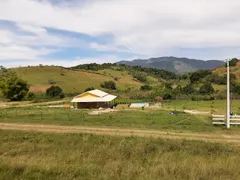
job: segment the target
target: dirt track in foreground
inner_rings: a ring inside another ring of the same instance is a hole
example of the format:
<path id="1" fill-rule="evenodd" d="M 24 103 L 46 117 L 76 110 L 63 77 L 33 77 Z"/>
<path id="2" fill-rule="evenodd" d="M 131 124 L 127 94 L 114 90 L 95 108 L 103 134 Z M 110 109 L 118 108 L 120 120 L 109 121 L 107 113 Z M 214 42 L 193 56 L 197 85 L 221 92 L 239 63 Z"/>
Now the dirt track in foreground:
<path id="1" fill-rule="evenodd" d="M 185 132 L 181 133 L 172 131 L 152 130 L 127 129 L 117 128 L 106 128 L 98 127 L 76 126 L 63 126 L 51 125 L 31 124 L 27 124 L 5 123 L 0 123 L 0 129 L 3 130 L 10 130 L 33 131 L 38 132 L 61 133 L 86 133 L 100 135 L 126 136 L 152 137 L 157 138 L 177 139 L 196 140 L 209 141 L 214 142 L 227 143 L 238 144 L 240 145 L 240 134 L 206 133 Z"/>

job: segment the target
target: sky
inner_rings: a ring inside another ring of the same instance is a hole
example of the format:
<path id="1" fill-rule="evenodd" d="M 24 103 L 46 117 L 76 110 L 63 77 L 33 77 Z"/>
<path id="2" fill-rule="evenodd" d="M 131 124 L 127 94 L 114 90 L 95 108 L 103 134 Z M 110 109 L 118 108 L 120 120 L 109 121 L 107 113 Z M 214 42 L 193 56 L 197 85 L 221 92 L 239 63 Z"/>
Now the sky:
<path id="1" fill-rule="evenodd" d="M 7 67 L 12 67 L 43 64 L 46 65 L 59 65 L 68 67 L 85 63 L 97 63 L 116 62 L 122 60 L 130 60 L 134 59 L 167 56 L 186 57 L 206 60 L 213 59 L 222 60 L 235 57 L 240 58 L 240 0 L 0 0 L 0 65 Z"/>

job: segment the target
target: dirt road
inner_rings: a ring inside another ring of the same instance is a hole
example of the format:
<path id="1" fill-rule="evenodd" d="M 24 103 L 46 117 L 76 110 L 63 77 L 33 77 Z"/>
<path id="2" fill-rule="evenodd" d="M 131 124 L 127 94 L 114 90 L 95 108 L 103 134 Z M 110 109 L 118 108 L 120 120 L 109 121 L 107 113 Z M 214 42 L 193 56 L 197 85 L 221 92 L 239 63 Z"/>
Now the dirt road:
<path id="1" fill-rule="evenodd" d="M 61 133 L 86 133 L 100 135 L 126 136 L 152 137 L 157 138 L 175 139 L 198 140 L 215 142 L 226 143 L 232 143 L 236 145 L 240 145 L 240 134 L 206 133 L 185 132 L 181 133 L 172 131 L 167 131 L 147 130 L 133 129 L 111 128 L 94 127 L 80 126 L 62 126 L 52 125 L 30 124 L 26 124 L 6 123 L 0 123 L 0 129 L 5 130 L 10 130 L 33 131 L 38 132 Z"/>

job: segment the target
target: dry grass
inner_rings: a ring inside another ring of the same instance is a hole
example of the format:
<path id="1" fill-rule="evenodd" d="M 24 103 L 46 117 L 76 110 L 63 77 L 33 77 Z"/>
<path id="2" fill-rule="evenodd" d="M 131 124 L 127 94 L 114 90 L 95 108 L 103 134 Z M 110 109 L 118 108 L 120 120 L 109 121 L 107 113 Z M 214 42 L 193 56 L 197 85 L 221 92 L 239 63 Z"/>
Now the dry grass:
<path id="1" fill-rule="evenodd" d="M 233 147 L 229 145 L 224 145 L 196 141 L 176 140 L 169 140 L 145 138 L 100 136 L 81 134 L 53 134 L 31 133 L 12 131 L 0 131 L 0 144 L 0 179 L 22 179 L 26 180 L 31 179 L 106 179 L 152 179 L 216 179 L 220 180 L 231 179 L 239 179 L 240 175 L 240 160 L 239 147 Z"/>
<path id="2" fill-rule="evenodd" d="M 46 92 L 46 90 L 50 87 L 52 86 L 48 84 L 46 85 L 35 85 L 37 86 L 32 85 L 29 90 L 29 92 L 37 93 L 42 92 L 42 93 Z"/>

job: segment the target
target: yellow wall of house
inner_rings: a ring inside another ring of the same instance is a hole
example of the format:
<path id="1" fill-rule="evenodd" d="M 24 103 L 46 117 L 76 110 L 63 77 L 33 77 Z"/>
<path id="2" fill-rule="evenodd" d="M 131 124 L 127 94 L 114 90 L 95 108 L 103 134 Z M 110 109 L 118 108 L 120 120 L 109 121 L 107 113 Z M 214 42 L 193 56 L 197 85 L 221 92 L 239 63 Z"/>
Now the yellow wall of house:
<path id="1" fill-rule="evenodd" d="M 97 96 L 89 93 L 85 93 L 79 96 L 76 97 L 78 98 L 96 98 Z"/>

